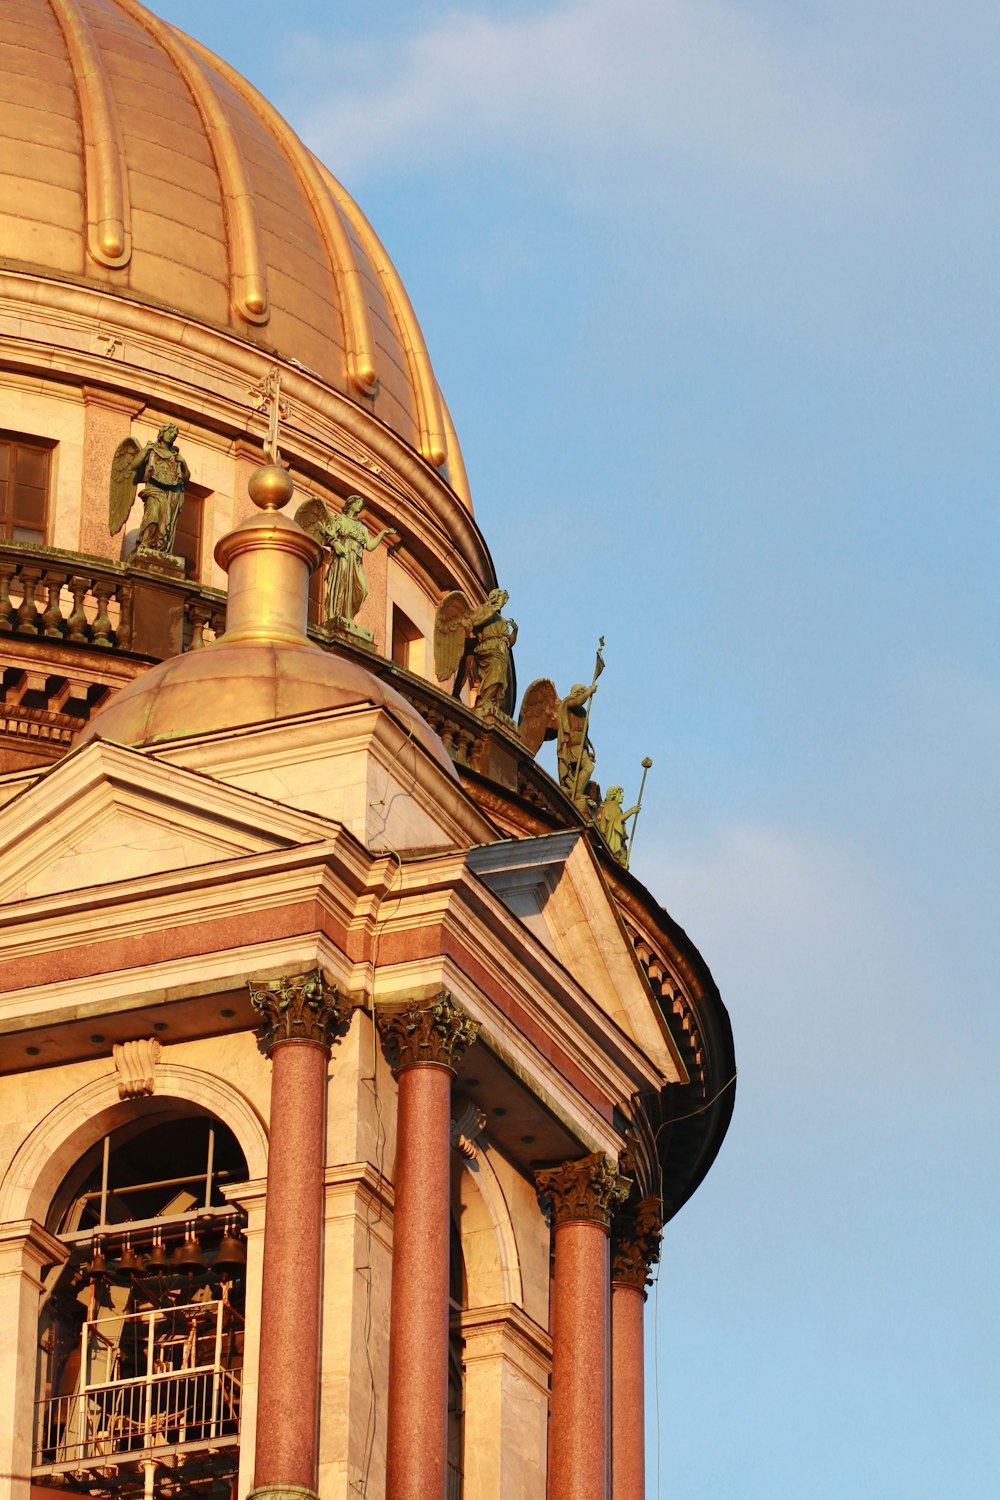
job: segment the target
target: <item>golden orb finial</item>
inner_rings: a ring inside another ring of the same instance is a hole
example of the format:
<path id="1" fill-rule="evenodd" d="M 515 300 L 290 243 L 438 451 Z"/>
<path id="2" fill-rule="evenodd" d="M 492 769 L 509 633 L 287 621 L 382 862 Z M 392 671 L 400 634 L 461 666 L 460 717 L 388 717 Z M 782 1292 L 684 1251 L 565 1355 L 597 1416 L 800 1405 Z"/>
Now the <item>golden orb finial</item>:
<path id="1" fill-rule="evenodd" d="M 268 463 L 256 469 L 248 481 L 248 490 L 251 500 L 260 510 L 273 512 L 282 509 L 291 498 L 294 491 L 294 482 L 289 471 L 277 463 Z"/>

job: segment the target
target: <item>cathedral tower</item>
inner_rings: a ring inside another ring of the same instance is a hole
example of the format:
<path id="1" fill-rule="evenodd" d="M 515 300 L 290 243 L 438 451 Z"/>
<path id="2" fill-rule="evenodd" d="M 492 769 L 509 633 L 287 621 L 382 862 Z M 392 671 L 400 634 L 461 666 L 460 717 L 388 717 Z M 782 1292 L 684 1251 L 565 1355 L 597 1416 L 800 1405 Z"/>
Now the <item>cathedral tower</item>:
<path id="1" fill-rule="evenodd" d="M 663 1231 L 709 1170 L 730 1122 L 735 1067 L 727 1013 L 697 948 L 627 868 L 629 814 L 592 779 L 587 687 L 532 683 L 515 715 L 514 625 L 475 517 L 458 443 L 407 293 L 364 213 L 262 97 L 227 64 L 132 0 L 18 0 L 5 11 L 0 92 L 0 833 L 0 1500 L 76 1495 L 261 1500 L 643 1500 L 643 1306 Z M 557 739 L 558 777 L 535 758 L 543 739 Z"/>

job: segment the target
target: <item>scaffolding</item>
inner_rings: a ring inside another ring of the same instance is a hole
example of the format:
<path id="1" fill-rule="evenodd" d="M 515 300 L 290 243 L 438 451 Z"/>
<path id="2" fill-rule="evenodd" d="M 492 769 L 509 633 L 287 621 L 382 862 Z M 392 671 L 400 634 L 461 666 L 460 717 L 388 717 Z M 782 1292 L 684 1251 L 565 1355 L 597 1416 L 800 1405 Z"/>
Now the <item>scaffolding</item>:
<path id="1" fill-rule="evenodd" d="M 81 1332 L 79 1385 L 75 1392 L 47 1397 L 36 1404 L 34 1476 L 59 1475 L 78 1483 L 96 1470 L 144 1469 L 143 1493 L 152 1495 L 154 1470 L 165 1463 L 173 1465 L 203 1453 L 215 1455 L 238 1444 L 241 1388 L 240 1371 L 233 1367 L 233 1350 L 241 1345 L 242 1320 L 225 1298 L 152 1308 L 129 1314 L 106 1315 L 84 1321 Z"/>

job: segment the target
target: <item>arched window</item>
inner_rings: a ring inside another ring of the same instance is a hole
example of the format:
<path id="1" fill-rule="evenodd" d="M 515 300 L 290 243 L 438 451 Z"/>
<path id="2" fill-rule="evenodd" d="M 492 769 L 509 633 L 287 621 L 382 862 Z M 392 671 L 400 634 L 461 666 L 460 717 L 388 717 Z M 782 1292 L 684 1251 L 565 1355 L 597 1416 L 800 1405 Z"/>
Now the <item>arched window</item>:
<path id="1" fill-rule="evenodd" d="M 47 1226 L 67 1247 L 67 1260 L 49 1274 L 41 1305 L 33 1478 L 38 1485 L 121 1500 L 191 1494 L 210 1500 L 231 1500 L 237 1472 L 244 1329 L 244 1247 L 241 1211 L 225 1197 L 225 1189 L 248 1178 L 246 1161 L 231 1131 L 211 1116 L 190 1112 L 151 1124 L 147 1115 L 119 1127 L 85 1154 L 68 1173 L 53 1200 Z"/>

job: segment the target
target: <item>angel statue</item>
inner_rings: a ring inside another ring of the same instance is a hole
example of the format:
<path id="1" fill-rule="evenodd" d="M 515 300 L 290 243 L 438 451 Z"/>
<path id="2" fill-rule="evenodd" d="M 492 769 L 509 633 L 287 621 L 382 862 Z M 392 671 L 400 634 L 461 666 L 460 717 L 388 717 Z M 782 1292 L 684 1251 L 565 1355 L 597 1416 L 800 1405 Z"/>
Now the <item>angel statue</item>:
<path id="1" fill-rule="evenodd" d="M 627 811 L 623 810 L 624 789 L 620 786 L 611 786 L 601 804 L 597 814 L 597 825 L 608 846 L 612 856 L 617 862 L 627 868 L 628 864 L 628 833 L 625 825 L 627 820 L 637 815 L 642 803 L 638 803 Z"/>
<path id="2" fill-rule="evenodd" d="M 140 448 L 135 438 L 128 436 L 117 446 L 112 462 L 109 495 L 109 526 L 111 535 L 116 535 L 124 525 L 132 508 L 136 486 L 141 486 L 139 497 L 143 503 L 143 515 L 134 552 L 171 556 L 190 471 L 177 446 L 178 427 L 171 422 L 160 427 L 155 440 Z"/>
<path id="3" fill-rule="evenodd" d="M 503 618 L 502 611 L 509 597 L 506 591 L 498 588 L 491 591 L 483 605 L 473 609 L 462 590 L 455 590 L 445 595 L 436 613 L 434 647 L 436 672 L 439 682 L 455 675 L 454 694 L 458 694 L 466 680 L 473 685 L 475 710 L 507 713 L 509 692 L 512 687 L 512 651 L 519 630 L 515 621 Z"/>
<path id="4" fill-rule="evenodd" d="M 518 721 L 520 737 L 532 754 L 536 754 L 544 740 L 556 739 L 559 781 L 563 789 L 580 810 L 593 816 L 600 801 L 600 790 L 591 779 L 596 757 L 589 735 L 590 705 L 597 688 L 597 680 L 604 668 L 602 653 L 604 643 L 603 636 L 599 644 L 591 686 L 575 683 L 565 698 L 560 699 L 551 679 L 538 679 L 529 686 L 524 695 Z"/>
<path id="5" fill-rule="evenodd" d="M 365 502 L 360 495 L 350 495 L 346 500 L 340 513 L 331 512 L 323 500 L 314 497 L 299 507 L 295 515 L 295 520 L 327 550 L 324 624 L 338 622 L 352 626 L 368 594 L 368 584 L 363 562 L 365 552 L 374 551 L 387 535 L 395 535 L 394 527 L 386 527 L 373 536 L 359 516 Z"/>

